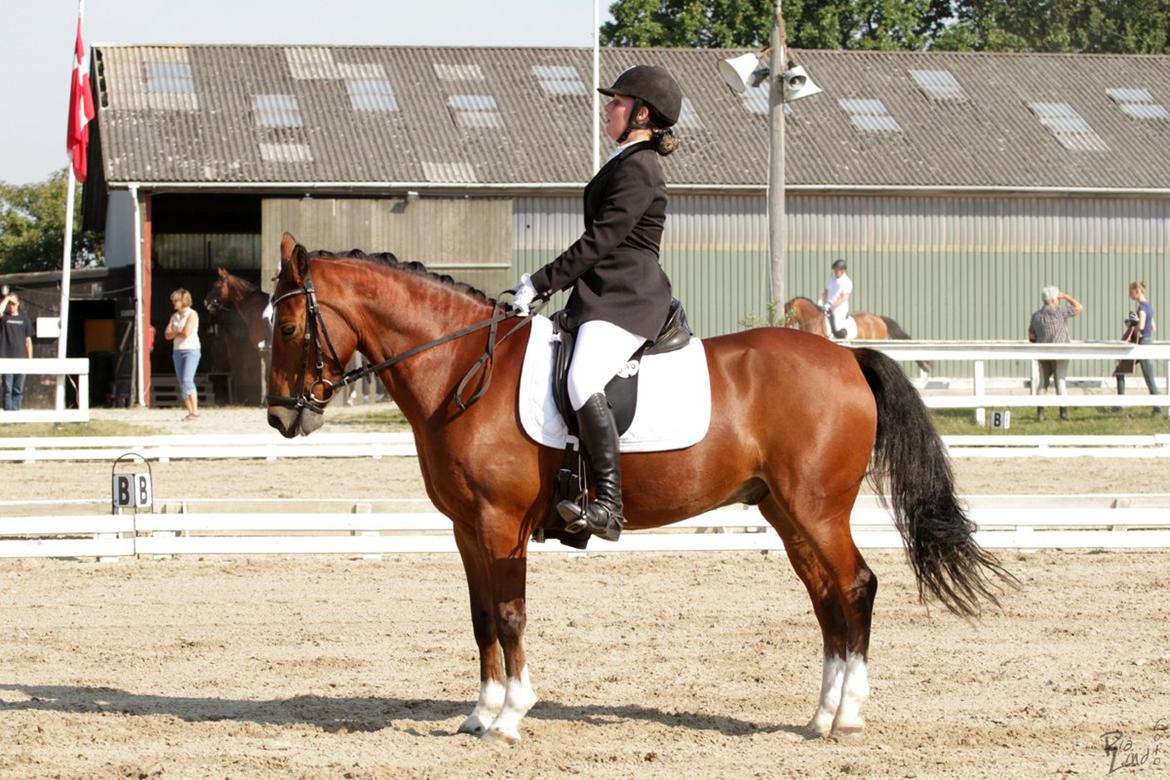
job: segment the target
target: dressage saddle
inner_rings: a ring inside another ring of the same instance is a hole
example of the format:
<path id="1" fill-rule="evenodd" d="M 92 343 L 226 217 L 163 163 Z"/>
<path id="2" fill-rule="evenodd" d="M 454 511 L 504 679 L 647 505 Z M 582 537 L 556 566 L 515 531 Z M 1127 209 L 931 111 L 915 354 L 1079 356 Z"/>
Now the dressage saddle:
<path id="1" fill-rule="evenodd" d="M 564 522 L 555 507 L 562 499 L 584 504 L 588 499 L 588 485 L 584 477 L 583 455 L 576 443 L 579 436 L 575 414 L 569 402 L 567 378 L 576 336 L 575 331 L 567 326 L 567 313 L 562 310 L 553 315 L 554 330 L 560 336 L 553 346 L 553 397 L 558 410 L 565 422 L 571 437 L 566 447 L 564 460 L 558 474 L 555 495 L 544 527 L 534 530 L 533 537 L 537 542 L 549 538 L 559 539 L 565 545 L 584 550 L 591 535 L 587 530 L 569 535 L 564 529 Z M 671 303 L 666 320 L 657 337 L 634 353 L 627 365 L 627 369 L 606 384 L 605 395 L 612 410 L 619 435 L 629 429 L 635 415 L 640 361 L 645 355 L 662 354 L 681 349 L 689 343 L 693 335 L 681 303 L 675 298 Z"/>

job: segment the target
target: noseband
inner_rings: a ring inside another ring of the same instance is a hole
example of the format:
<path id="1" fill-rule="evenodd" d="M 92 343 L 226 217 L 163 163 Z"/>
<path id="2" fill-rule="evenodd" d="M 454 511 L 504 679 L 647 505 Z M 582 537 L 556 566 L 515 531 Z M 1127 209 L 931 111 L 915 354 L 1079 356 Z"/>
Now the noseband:
<path id="1" fill-rule="evenodd" d="M 299 397 L 268 394 L 267 405 L 299 410 L 306 409 L 322 415 L 336 390 L 427 350 L 485 328 L 490 329 L 485 352 L 468 371 L 458 385 L 455 392 L 455 402 L 464 411 L 483 396 L 490 386 L 496 345 L 520 330 L 520 327 L 514 328 L 497 341 L 497 327 L 500 322 L 520 315 L 513 311 L 506 310 L 500 303 L 494 301 L 491 317 L 415 347 L 379 363 L 345 372 L 330 338 L 318 304 L 310 272 L 306 272 L 303 287 L 282 294 L 270 300 L 273 310 L 283 301 L 303 294 L 306 298 L 306 320 L 303 339 L 303 357 L 301 369 L 295 386 L 303 388 Z M 336 384 L 325 378 L 323 351 L 320 344 L 322 335 L 335 367 L 342 375 Z M 305 382 L 309 368 L 309 345 L 311 339 L 316 357 L 314 381 L 306 389 Z M 471 380 L 482 371 L 484 376 L 477 389 L 468 400 L 463 401 L 463 392 Z M 532 308 L 533 315 L 541 309 L 546 301 L 540 300 Z M 323 388 L 321 398 L 314 392 L 318 386 Z"/>

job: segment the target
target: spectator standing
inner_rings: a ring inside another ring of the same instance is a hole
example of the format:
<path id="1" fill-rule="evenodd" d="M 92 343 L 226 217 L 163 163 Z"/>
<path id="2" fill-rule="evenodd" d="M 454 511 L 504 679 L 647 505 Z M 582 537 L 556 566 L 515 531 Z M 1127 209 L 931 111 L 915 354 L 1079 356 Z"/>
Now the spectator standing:
<path id="1" fill-rule="evenodd" d="M 20 299 L 15 293 L 9 293 L 0 302 L 0 358 L 32 358 L 32 339 L 35 334 L 35 327 L 30 317 L 20 311 Z M 0 383 L 2 387 L 3 407 L 4 411 L 19 411 L 22 407 L 24 385 L 26 376 L 22 374 L 0 374 Z"/>
<path id="2" fill-rule="evenodd" d="M 187 412 L 184 421 L 196 420 L 199 416 L 196 389 L 194 378 L 201 355 L 201 346 L 198 334 L 199 318 L 192 306 L 192 296 L 185 288 L 179 288 L 171 293 L 170 298 L 175 310 L 167 324 L 164 334 L 166 339 L 173 342 L 173 360 L 179 385 L 179 393 Z"/>
<path id="3" fill-rule="evenodd" d="M 1132 340 L 1141 345 L 1153 343 L 1156 326 L 1153 307 L 1147 297 L 1148 286 L 1146 281 L 1132 281 L 1129 286 L 1129 298 L 1137 304 L 1130 331 L 1127 331 L 1127 341 Z M 1158 395 L 1158 390 L 1152 361 L 1147 358 L 1139 361 L 1147 388 L 1151 395 Z M 1119 372 L 1116 377 L 1118 395 L 1125 395 L 1125 374 Z M 1155 406 L 1151 412 L 1155 415 L 1160 414 L 1161 408 Z"/>
<path id="4" fill-rule="evenodd" d="M 1053 286 L 1044 287 L 1041 293 L 1043 306 L 1032 315 L 1028 332 L 1028 341 L 1036 343 L 1069 343 L 1068 320 L 1081 314 L 1083 310 L 1082 304 L 1070 295 Z M 1050 377 L 1054 384 L 1057 395 L 1065 395 L 1068 360 L 1038 360 L 1040 375 L 1040 392 L 1048 389 Z M 1060 407 L 1060 416 L 1062 420 L 1069 420 L 1068 407 Z M 1045 420 L 1045 409 L 1038 406 L 1037 420 Z"/>

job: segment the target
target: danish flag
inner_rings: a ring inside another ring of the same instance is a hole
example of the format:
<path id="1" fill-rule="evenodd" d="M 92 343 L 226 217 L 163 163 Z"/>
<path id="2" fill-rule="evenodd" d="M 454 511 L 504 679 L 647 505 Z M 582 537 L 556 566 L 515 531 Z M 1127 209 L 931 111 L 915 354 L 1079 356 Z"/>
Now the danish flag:
<path id="1" fill-rule="evenodd" d="M 81 21 L 79 17 L 77 28 L 70 96 L 67 137 L 67 151 L 71 157 L 73 169 L 79 182 L 85 182 L 87 171 L 87 149 L 89 137 L 89 123 L 95 115 L 88 68 L 82 36 Z"/>

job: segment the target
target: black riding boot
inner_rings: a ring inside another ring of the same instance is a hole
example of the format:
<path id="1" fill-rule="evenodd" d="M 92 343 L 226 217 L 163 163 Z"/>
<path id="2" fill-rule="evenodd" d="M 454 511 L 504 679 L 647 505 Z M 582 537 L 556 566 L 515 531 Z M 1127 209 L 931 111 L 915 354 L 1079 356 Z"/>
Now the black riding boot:
<path id="1" fill-rule="evenodd" d="M 618 541 L 623 525 L 618 435 L 613 415 L 604 393 L 597 393 L 590 397 L 576 414 L 582 444 L 595 481 L 596 497 L 583 512 L 576 502 L 565 500 L 558 504 L 558 511 L 566 523 L 566 530 L 572 533 L 588 528 L 591 533 L 609 541 Z"/>

